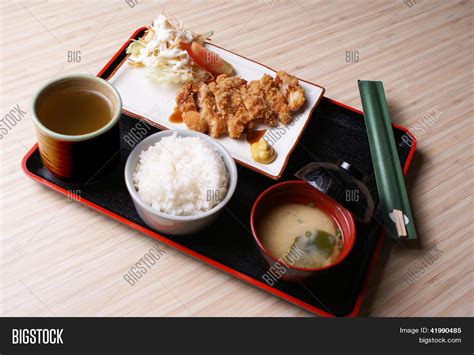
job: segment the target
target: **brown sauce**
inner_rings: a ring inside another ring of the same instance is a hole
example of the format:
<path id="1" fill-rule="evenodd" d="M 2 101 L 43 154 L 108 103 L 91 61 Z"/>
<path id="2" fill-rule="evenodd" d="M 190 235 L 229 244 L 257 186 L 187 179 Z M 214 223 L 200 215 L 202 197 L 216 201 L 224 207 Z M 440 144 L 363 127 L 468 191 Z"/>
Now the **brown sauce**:
<path id="1" fill-rule="evenodd" d="M 265 134 L 266 133 L 266 129 L 262 129 L 264 130 L 257 130 L 249 131 L 247 132 L 247 136 L 246 138 L 248 143 L 252 144 L 257 142 L 260 141 Z"/>
<path id="2" fill-rule="evenodd" d="M 172 123 L 181 123 L 183 122 L 182 113 L 179 111 L 177 107 L 175 107 L 173 113 L 170 115 L 169 120 Z"/>

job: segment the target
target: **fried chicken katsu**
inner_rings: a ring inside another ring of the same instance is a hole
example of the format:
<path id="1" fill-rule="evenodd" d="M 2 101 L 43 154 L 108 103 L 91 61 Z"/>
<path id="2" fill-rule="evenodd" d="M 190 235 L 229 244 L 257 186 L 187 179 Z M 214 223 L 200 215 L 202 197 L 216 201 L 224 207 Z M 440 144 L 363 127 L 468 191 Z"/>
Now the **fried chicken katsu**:
<path id="1" fill-rule="evenodd" d="M 188 128 L 194 131 L 202 132 L 203 133 L 207 133 L 209 129 L 208 123 L 205 117 L 199 112 L 198 103 L 198 95 L 200 84 L 197 83 L 187 82 L 178 93 L 176 98 L 176 102 L 178 110 L 182 113 L 183 120 Z"/>
<path id="2" fill-rule="evenodd" d="M 298 109 L 304 104 L 305 100 L 304 90 L 302 88 L 299 84 L 296 78 L 283 71 L 279 71 L 276 76 L 275 81 L 281 92 L 287 99 L 289 109 L 293 111 Z"/>
<path id="3" fill-rule="evenodd" d="M 273 112 L 274 116 L 270 118 L 268 125 L 274 126 L 278 123 L 277 118 L 281 123 L 286 124 L 290 123 L 292 117 L 291 117 L 286 99 L 280 91 L 274 80 L 271 76 L 265 74 L 261 79 L 257 81 L 258 87 L 264 94 L 265 99 L 267 103 L 267 109 Z"/>
<path id="4" fill-rule="evenodd" d="M 302 107 L 305 101 L 304 91 L 295 77 L 280 70 L 274 79 L 269 75 L 265 74 L 261 79 L 248 82 L 237 76 L 219 75 L 214 82 L 207 83 L 203 82 L 188 82 L 181 88 L 176 97 L 177 108 L 182 114 L 183 120 L 189 129 L 210 134 L 213 138 L 226 134 L 235 139 L 240 138 L 242 134 L 257 122 L 261 122 L 267 125 L 276 126 L 280 122 L 286 125 L 292 121 L 292 113 Z"/>
<path id="5" fill-rule="evenodd" d="M 218 106 L 221 114 L 227 118 L 227 133 L 232 138 L 239 138 L 250 122 L 250 118 L 240 92 L 241 87 L 246 86 L 246 81 L 241 78 L 236 76 L 230 77 L 226 75 L 219 75 L 216 80 L 213 87 L 213 92 L 216 98 L 216 102 L 223 104 Z"/>
<path id="6" fill-rule="evenodd" d="M 203 118 L 207 121 L 208 127 L 208 133 L 213 137 L 218 137 L 225 133 L 226 133 L 226 118 L 218 111 L 215 97 L 210 89 L 210 84 L 206 84 L 202 83 L 199 89 L 198 98 L 199 106 L 201 109 L 200 113 Z"/>

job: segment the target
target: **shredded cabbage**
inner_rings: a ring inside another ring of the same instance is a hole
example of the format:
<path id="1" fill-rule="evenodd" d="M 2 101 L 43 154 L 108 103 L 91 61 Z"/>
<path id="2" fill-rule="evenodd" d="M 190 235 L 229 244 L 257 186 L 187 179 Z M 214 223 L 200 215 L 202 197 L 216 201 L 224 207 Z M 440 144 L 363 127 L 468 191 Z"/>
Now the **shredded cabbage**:
<path id="1" fill-rule="evenodd" d="M 140 54 L 140 50 L 145 47 L 144 46 L 141 42 L 134 40 L 133 41 L 127 48 L 126 51 L 127 54 L 131 54 L 133 56 L 139 56 Z"/>
<path id="2" fill-rule="evenodd" d="M 126 51 L 129 55 L 128 59 L 130 64 L 134 66 L 144 66 L 148 77 L 152 80 L 159 82 L 178 83 L 183 83 L 192 80 L 202 80 L 208 77 L 209 73 L 194 63 L 186 50 L 181 49 L 179 42 L 181 41 L 189 43 L 193 41 L 198 41 L 201 45 L 205 39 L 204 35 L 196 35 L 191 30 L 187 29 L 180 23 L 161 14 L 153 23 L 142 38 L 133 41 L 128 47 Z"/>

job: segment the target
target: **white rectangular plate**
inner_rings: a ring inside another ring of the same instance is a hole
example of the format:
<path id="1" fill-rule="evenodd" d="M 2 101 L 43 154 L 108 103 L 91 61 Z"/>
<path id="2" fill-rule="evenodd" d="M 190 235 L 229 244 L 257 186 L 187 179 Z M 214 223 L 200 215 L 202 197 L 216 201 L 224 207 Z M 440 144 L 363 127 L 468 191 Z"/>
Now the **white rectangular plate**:
<path id="1" fill-rule="evenodd" d="M 148 79 L 143 68 L 135 68 L 128 65 L 125 59 L 108 80 L 115 86 L 122 98 L 124 112 L 138 118 L 150 121 L 162 129 L 169 129 L 186 128 L 185 123 L 173 123 L 168 120 L 175 107 L 175 97 L 180 85 L 159 84 Z M 272 145 L 278 154 L 276 160 L 270 164 L 261 164 L 252 160 L 250 156 L 250 146 L 244 135 L 239 139 L 232 139 L 226 136 L 216 139 L 227 148 L 236 161 L 247 167 L 274 179 L 280 178 L 291 154 L 303 132 L 309 120 L 314 109 L 324 94 L 324 88 L 300 79 L 300 84 L 303 88 L 307 99 L 305 105 L 294 117 L 292 123 L 287 126 L 281 124 L 274 128 L 260 124 L 252 129 L 267 129 L 264 138 Z M 235 67 L 235 74 L 249 81 L 261 78 L 265 73 L 275 77 L 275 71 L 265 66 L 209 43 L 205 45 Z"/>

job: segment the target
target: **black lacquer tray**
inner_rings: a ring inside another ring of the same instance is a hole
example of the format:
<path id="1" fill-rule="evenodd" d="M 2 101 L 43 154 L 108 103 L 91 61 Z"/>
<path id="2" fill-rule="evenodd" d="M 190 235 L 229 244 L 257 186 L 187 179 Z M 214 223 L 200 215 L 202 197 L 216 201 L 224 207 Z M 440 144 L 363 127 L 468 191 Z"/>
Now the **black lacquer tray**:
<path id="1" fill-rule="evenodd" d="M 279 281 L 273 285 L 267 285 L 262 276 L 269 268 L 258 250 L 250 230 L 250 210 L 257 196 L 276 181 L 238 165 L 238 185 L 233 197 L 215 224 L 197 235 L 168 237 L 148 229 L 137 213 L 125 185 L 123 171 L 126 160 L 132 148 L 123 138 L 138 123 L 137 119 L 123 114 L 120 121 L 121 145 L 119 160 L 104 176 L 86 184 L 72 184 L 61 181 L 52 176 L 43 165 L 36 144 L 23 159 L 23 170 L 31 177 L 46 186 L 71 197 L 75 191 L 81 191 L 78 201 L 168 245 L 316 314 L 324 316 L 354 316 L 358 313 L 367 281 L 374 266 L 383 236 L 381 225 L 375 219 L 369 225 L 357 224 L 356 242 L 349 256 L 339 265 L 302 282 Z M 367 184 L 375 198 L 377 193 L 365 126 L 361 112 L 324 97 L 314 112 L 296 148 L 293 152 L 283 175 L 280 181 L 293 180 L 295 171 L 311 161 L 336 162 L 342 159 L 354 165 L 366 175 L 370 177 Z M 400 160 L 405 172 L 415 149 L 416 141 L 410 135 L 410 140 L 401 140 L 402 136 L 410 133 L 405 129 L 394 125 L 394 132 Z M 123 46 L 119 51 L 98 75 L 107 78 L 121 62 L 125 55 Z M 145 136 L 158 132 L 158 128 L 152 127 Z M 411 142 L 410 147 L 404 141 Z"/>

